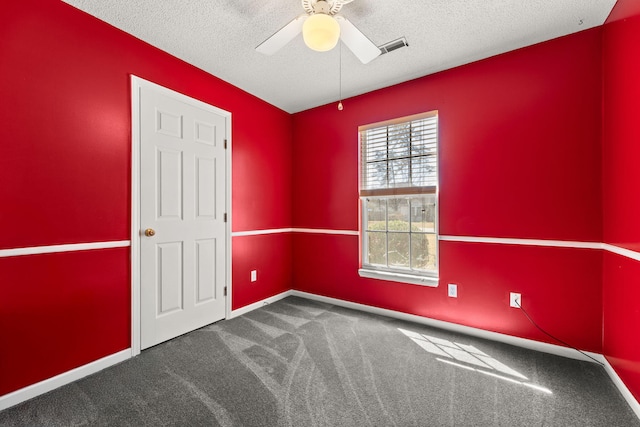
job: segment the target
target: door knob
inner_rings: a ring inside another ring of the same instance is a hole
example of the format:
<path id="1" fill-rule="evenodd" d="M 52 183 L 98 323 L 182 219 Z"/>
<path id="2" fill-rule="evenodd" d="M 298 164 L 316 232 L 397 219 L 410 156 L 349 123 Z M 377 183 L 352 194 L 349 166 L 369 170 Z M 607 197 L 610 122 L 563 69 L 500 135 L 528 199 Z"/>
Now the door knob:
<path id="1" fill-rule="evenodd" d="M 144 232 L 145 236 L 150 237 L 154 236 L 156 231 L 151 228 L 147 228 Z"/>

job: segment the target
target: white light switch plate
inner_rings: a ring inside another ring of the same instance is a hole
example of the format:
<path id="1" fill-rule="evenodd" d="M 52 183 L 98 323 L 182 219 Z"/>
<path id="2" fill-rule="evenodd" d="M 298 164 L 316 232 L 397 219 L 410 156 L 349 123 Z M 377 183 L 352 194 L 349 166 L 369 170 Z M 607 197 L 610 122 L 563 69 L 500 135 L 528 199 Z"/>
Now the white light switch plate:
<path id="1" fill-rule="evenodd" d="M 256 282 L 257 280 L 257 270 L 252 270 L 251 273 L 251 282 Z"/>

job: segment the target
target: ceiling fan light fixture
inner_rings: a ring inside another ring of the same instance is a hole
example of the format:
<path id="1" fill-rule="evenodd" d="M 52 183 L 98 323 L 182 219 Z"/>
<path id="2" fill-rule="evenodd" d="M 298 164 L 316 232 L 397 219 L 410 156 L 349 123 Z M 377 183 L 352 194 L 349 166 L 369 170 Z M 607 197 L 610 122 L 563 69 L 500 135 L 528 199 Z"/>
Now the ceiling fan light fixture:
<path id="1" fill-rule="evenodd" d="M 317 13 L 308 17 L 304 23 L 302 30 L 304 42 L 310 49 L 321 52 L 328 51 L 335 47 L 340 37 L 340 26 L 336 20 L 331 16 L 323 13 Z"/>

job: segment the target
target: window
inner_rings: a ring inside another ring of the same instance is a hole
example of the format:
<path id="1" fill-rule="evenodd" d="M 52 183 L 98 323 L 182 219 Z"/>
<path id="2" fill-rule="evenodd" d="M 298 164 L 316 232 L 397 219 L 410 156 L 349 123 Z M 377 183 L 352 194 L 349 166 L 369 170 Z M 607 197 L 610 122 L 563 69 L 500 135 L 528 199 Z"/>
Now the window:
<path id="1" fill-rule="evenodd" d="M 362 212 L 361 246 L 362 250 L 362 267 L 359 272 L 361 276 L 437 286 L 437 246 L 438 120 L 437 111 L 360 127 L 360 192 Z"/>

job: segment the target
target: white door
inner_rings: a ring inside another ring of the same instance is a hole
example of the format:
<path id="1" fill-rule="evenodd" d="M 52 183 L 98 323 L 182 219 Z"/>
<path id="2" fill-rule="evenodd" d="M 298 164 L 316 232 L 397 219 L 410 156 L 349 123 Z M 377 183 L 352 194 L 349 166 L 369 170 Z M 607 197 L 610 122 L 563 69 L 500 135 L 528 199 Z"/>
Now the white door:
<path id="1" fill-rule="evenodd" d="M 152 88 L 142 86 L 140 94 L 140 243 L 140 325 L 141 350 L 224 318 L 225 314 L 226 244 L 226 171 L 225 140 L 227 133 L 227 118 L 213 111 L 188 103 Z"/>

